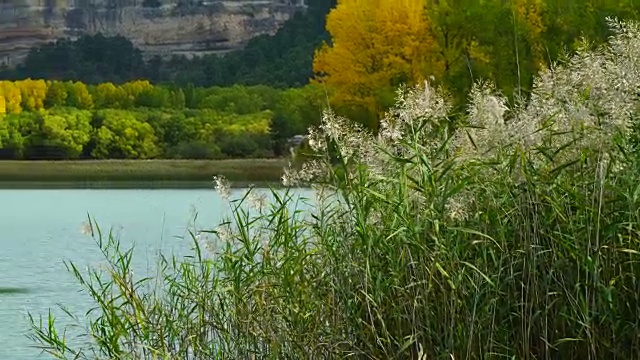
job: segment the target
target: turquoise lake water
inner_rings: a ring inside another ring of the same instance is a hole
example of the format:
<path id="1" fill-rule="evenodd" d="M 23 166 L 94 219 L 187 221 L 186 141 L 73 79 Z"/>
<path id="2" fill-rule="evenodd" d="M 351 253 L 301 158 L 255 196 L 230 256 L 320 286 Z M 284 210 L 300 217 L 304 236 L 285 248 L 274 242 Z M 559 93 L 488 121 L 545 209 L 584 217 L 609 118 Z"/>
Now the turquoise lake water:
<path id="1" fill-rule="evenodd" d="M 60 303 L 68 307 L 72 312 L 82 315 L 92 304 L 87 294 L 79 292 L 80 288 L 75 279 L 65 268 L 63 260 L 71 260 L 82 269 L 99 264 L 104 261 L 94 240 L 80 231 L 89 213 L 103 229 L 112 229 L 119 234 L 123 245 L 127 246 L 135 244 L 134 269 L 143 272 L 150 271 L 159 252 L 166 254 L 188 254 L 192 245 L 191 240 L 178 238 L 188 235 L 188 230 L 194 228 L 193 213 L 198 212 L 195 226 L 199 228 L 211 228 L 218 224 L 229 211 L 228 205 L 212 190 L 203 189 L 199 190 L 0 190 L 0 289 L 15 289 L 19 292 L 0 292 L 0 359 L 24 360 L 50 357 L 41 353 L 25 335 L 30 329 L 27 313 L 46 315 L 50 308 L 64 321 L 63 315 L 56 304 Z"/>

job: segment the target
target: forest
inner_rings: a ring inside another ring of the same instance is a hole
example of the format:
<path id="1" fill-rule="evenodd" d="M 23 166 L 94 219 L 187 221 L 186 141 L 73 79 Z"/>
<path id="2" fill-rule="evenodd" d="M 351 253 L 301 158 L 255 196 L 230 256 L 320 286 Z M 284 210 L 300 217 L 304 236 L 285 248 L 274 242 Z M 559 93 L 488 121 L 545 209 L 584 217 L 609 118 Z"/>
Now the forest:
<path id="1" fill-rule="evenodd" d="M 640 5 L 633 1 L 615 1 L 493 0 L 483 1 L 461 0 L 369 0 L 308 0 L 309 9 L 288 22 L 273 36 L 258 36 L 242 50 L 222 56 L 144 60 L 141 52 L 127 38 L 85 35 L 76 40 L 63 39 L 31 50 L 24 64 L 0 72 L 0 117 L 0 157 L 15 159 L 134 158 L 213 158 L 282 156 L 288 152 L 286 142 L 290 136 L 305 133 L 308 126 L 319 123 L 323 108 L 330 106 L 336 112 L 377 131 L 381 117 L 393 106 L 398 87 L 429 81 L 448 95 L 459 110 L 468 105 L 466 96 L 473 83 L 481 79 L 491 80 L 512 103 L 527 98 L 537 72 L 567 60 L 567 56 L 582 48 L 592 48 L 605 42 L 610 35 L 607 17 L 634 20 L 640 17 Z"/>
<path id="2" fill-rule="evenodd" d="M 313 85 L 283 90 L 262 86 L 243 86 L 200 88 L 193 87 L 173 88 L 152 85 L 149 81 L 133 81 L 118 85 L 111 83 L 88 85 L 81 82 L 65 81 L 24 80 L 15 82 L 0 81 L 0 123 L 0 159 L 74 159 L 81 158 L 106 159 L 186 158 L 190 159 L 259 158 L 279 156 L 287 150 L 287 140 L 293 135 L 305 133 L 312 120 L 320 118 L 324 94 L 321 88 Z"/>

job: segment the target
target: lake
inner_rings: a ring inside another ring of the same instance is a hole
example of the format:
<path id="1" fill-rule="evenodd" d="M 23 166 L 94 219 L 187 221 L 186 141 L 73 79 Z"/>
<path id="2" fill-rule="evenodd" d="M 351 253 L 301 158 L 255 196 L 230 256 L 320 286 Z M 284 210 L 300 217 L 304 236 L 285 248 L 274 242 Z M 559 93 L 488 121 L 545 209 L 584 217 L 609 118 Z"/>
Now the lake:
<path id="1" fill-rule="evenodd" d="M 61 303 L 80 316 L 93 304 L 85 293 L 79 293 L 80 287 L 73 276 L 65 268 L 62 260 L 71 260 L 83 269 L 87 266 L 94 266 L 104 261 L 94 240 L 80 231 L 89 214 L 97 220 L 102 229 L 113 229 L 118 232 L 124 246 L 135 244 L 134 269 L 145 272 L 152 268 L 159 251 L 168 254 L 188 254 L 192 244 L 189 239 L 180 239 L 188 236 L 188 230 L 193 228 L 194 212 L 198 213 L 195 225 L 199 228 L 214 228 L 229 211 L 228 205 L 212 190 L 205 189 L 193 190 L 115 190 L 65 189 L 61 190 L 0 190 L 0 289 L 14 289 L 19 291 L 0 292 L 0 359 L 24 360 L 50 357 L 41 353 L 25 335 L 30 329 L 27 313 L 46 316 L 48 309 L 52 308 L 61 321 L 65 320 L 56 304 Z"/>

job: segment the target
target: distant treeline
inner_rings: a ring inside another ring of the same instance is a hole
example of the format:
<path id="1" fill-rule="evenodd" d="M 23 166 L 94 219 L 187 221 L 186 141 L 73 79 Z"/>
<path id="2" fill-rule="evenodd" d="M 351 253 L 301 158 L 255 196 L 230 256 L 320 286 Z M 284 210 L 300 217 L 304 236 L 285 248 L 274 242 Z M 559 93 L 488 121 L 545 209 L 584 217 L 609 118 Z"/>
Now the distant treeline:
<path id="1" fill-rule="evenodd" d="M 79 82 L 44 81 L 28 79 L 14 82 L 0 80 L 0 159 L 68 159 L 85 158 L 104 159 L 108 158 L 127 159 L 170 158 L 232 158 L 281 156 L 287 149 L 287 141 L 293 135 L 305 133 L 308 126 L 319 121 L 325 96 L 322 88 L 310 85 L 305 87 L 282 90 L 264 86 L 242 86 L 202 88 L 190 86 L 183 88 L 155 86 L 147 81 L 135 81 L 117 85 L 110 83 L 89 85 Z"/>
<path id="2" fill-rule="evenodd" d="M 303 13 L 299 13 L 283 25 L 274 36 L 264 35 L 253 38 L 244 49 L 221 56 L 209 55 L 193 59 L 178 56 L 164 60 L 159 57 L 144 61 L 140 50 L 124 37 L 106 37 L 100 34 L 93 36 L 84 36 L 75 41 L 64 39 L 32 49 L 23 64 L 14 69 L 0 69 L 0 79 L 18 80 L 28 78 L 81 81 L 87 84 L 97 84 L 107 82 L 121 83 L 138 79 L 146 79 L 154 83 L 167 83 L 183 86 L 189 84 L 206 87 L 217 86 L 230 86 L 235 84 L 252 85 L 260 84 L 280 88 L 304 86 L 313 75 L 312 66 L 314 51 L 328 37 L 325 27 L 325 18 L 330 9 L 335 6 L 337 0 L 305 0 L 309 8 Z"/>

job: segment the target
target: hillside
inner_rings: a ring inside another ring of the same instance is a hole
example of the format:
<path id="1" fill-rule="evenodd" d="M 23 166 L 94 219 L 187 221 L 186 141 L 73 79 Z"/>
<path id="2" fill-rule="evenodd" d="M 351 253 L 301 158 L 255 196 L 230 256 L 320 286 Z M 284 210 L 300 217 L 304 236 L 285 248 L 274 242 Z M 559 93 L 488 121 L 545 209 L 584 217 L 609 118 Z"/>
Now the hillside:
<path id="1" fill-rule="evenodd" d="M 208 54 L 205 50 L 195 52 L 199 44 L 195 39 L 193 43 L 185 42 L 180 49 L 162 51 L 140 43 L 135 36 L 117 35 L 109 32 L 83 35 L 78 37 L 62 36 L 51 39 L 52 35 L 43 30 L 18 28 L 0 30 L 0 54 L 3 48 L 2 37 L 6 38 L 5 44 L 14 44 L 19 50 L 12 50 L 5 46 L 5 53 L 16 54 L 26 52 L 20 63 L 12 69 L 3 69 L 0 61 L 0 79 L 40 78 L 54 80 L 77 80 L 91 84 L 106 82 L 119 83 L 137 79 L 147 79 L 153 82 L 184 86 L 188 84 L 199 86 L 227 86 L 235 84 L 255 85 L 260 84 L 285 88 L 305 85 L 312 74 L 312 63 L 314 51 L 328 36 L 325 30 L 325 18 L 330 9 L 336 5 L 335 0 L 305 0 L 303 5 L 294 5 L 292 0 L 286 3 L 271 3 L 274 8 L 305 9 L 293 12 L 293 16 L 276 29 L 275 33 L 252 33 L 251 38 L 236 51 L 227 52 L 220 56 L 225 43 L 215 41 L 215 35 L 202 35 L 211 47 Z M 224 6 L 240 8 L 249 6 L 247 1 L 237 1 L 231 6 L 229 1 Z M 264 2 L 255 6 L 268 6 Z M 188 46 L 192 51 L 183 51 Z M 30 44 L 25 38 L 32 39 Z"/>
<path id="2" fill-rule="evenodd" d="M 164 58 L 179 55 L 190 56 L 225 52 L 243 47 L 250 39 L 262 34 L 273 34 L 297 12 L 305 8 L 304 4 L 295 0 L 248 0 L 226 1 L 212 0 L 208 1 L 180 0 L 20 0 L 10 1 L 2 0 L 0 4 L 0 64 L 15 66 L 23 61 L 31 48 L 59 38 L 75 38 L 81 35 L 93 35 L 99 33 L 109 36 L 120 35 L 126 37 L 148 58 L 158 55 Z"/>

